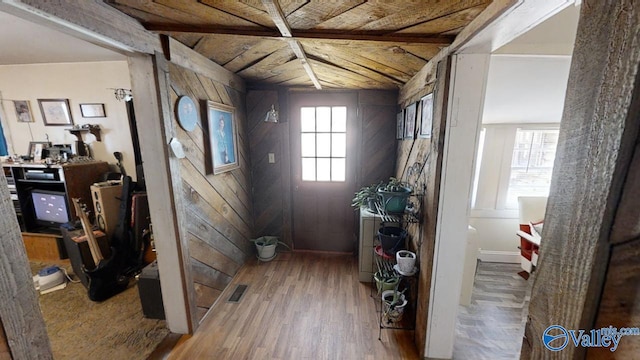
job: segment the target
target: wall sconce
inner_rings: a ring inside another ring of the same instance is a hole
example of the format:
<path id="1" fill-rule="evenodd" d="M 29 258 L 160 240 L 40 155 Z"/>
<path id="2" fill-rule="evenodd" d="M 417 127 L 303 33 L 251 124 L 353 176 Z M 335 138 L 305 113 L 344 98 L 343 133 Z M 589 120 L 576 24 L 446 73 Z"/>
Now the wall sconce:
<path id="1" fill-rule="evenodd" d="M 272 104 L 271 108 L 267 113 L 264 119 L 264 122 L 278 123 L 278 111 L 276 110 L 275 109 L 274 105 Z"/>

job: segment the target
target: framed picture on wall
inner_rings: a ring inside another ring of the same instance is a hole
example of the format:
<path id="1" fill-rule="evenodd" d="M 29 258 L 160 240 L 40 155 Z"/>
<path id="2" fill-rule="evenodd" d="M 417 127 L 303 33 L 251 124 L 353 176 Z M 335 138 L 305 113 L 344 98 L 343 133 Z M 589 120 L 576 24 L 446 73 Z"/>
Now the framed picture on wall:
<path id="1" fill-rule="evenodd" d="M 37 99 L 42 113 L 43 121 L 46 126 L 64 126 L 73 125 L 73 121 L 69 105 L 69 99 Z"/>
<path id="2" fill-rule="evenodd" d="M 207 118 L 207 136 L 205 145 L 208 150 L 207 169 L 207 173 L 220 174 L 238 168 L 239 166 L 237 143 L 237 126 L 235 116 L 235 109 L 230 106 L 209 101 L 206 102 Z"/>
<path id="3" fill-rule="evenodd" d="M 397 115 L 397 124 L 396 139 L 398 140 L 402 140 L 404 136 L 404 112 L 402 109 Z"/>
<path id="4" fill-rule="evenodd" d="M 406 107 L 405 112 L 404 138 L 405 139 L 412 139 L 414 138 L 416 118 L 416 112 L 417 104 L 413 103 Z"/>
<path id="5" fill-rule="evenodd" d="M 18 123 L 19 122 L 35 122 L 31 111 L 30 105 L 28 100 L 17 100 L 13 101 Z"/>
<path id="6" fill-rule="evenodd" d="M 106 117 L 105 106 L 101 103 L 86 103 L 84 104 L 80 104 L 80 108 L 81 112 L 83 118 L 102 118 Z"/>
<path id="7" fill-rule="evenodd" d="M 432 134 L 433 114 L 433 93 L 430 93 L 422 98 L 420 102 L 421 112 L 421 117 L 419 135 L 420 138 L 431 138 Z"/>

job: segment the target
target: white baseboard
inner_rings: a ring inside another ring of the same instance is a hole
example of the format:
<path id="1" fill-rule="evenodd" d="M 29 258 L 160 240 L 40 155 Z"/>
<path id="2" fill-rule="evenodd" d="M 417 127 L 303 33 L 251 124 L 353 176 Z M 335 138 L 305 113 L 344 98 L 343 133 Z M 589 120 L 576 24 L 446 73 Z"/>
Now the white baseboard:
<path id="1" fill-rule="evenodd" d="M 513 263 L 520 264 L 520 256 L 521 258 L 520 252 L 504 251 L 479 250 L 478 259 L 482 261 L 488 262 L 507 263 Z"/>

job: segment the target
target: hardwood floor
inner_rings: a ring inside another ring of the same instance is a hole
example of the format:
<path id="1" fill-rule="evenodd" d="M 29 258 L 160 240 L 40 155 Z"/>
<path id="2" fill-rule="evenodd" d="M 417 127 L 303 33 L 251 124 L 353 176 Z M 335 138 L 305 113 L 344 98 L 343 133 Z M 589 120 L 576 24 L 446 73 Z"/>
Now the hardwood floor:
<path id="1" fill-rule="evenodd" d="M 381 342 L 378 338 L 378 315 L 375 310 L 374 299 L 370 297 L 371 286 L 358 282 L 357 259 L 349 255 L 303 253 L 280 253 L 272 262 L 262 263 L 252 259 L 240 271 L 205 318 L 194 335 L 181 339 L 170 354 L 170 359 L 419 359 L 411 331 L 401 330 L 383 330 Z M 230 303 L 226 301 L 235 289 L 237 283 L 250 285 L 239 303 Z"/>
<path id="2" fill-rule="evenodd" d="M 470 306 L 460 306 L 456 328 L 453 359 L 460 360 L 469 359 L 486 360 L 503 359 L 519 359 L 520 350 L 527 316 L 532 284 L 534 279 L 525 280 L 517 274 L 521 269 L 518 264 L 512 264 L 480 262 L 476 276 Z"/>

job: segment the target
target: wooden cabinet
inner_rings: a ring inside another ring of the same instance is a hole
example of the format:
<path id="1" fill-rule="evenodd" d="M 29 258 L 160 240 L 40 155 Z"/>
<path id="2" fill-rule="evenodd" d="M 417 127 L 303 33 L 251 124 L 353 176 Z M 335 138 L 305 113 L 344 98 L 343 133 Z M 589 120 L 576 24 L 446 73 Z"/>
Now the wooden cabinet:
<path id="1" fill-rule="evenodd" d="M 100 181 L 103 175 L 110 170 L 107 162 L 93 161 L 73 163 L 48 165 L 31 163 L 17 164 L 19 163 L 2 164 L 5 175 L 12 178 L 9 184 L 13 200 L 17 202 L 15 208 L 24 232 L 23 237 L 29 258 L 41 260 L 52 260 L 66 258 L 59 228 L 59 224 L 52 220 L 49 225 L 37 220 L 32 194 L 36 193 L 64 195 L 64 200 L 68 220 L 73 220 L 76 216 L 74 207 L 71 201 L 72 198 L 79 198 L 91 208 L 91 195 L 90 188 L 91 184 Z"/>

